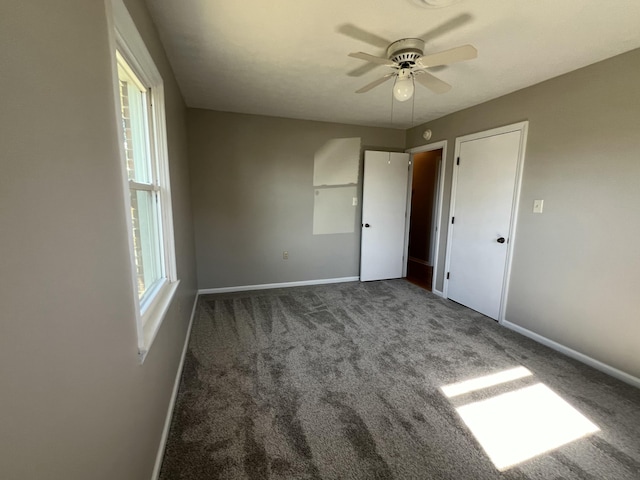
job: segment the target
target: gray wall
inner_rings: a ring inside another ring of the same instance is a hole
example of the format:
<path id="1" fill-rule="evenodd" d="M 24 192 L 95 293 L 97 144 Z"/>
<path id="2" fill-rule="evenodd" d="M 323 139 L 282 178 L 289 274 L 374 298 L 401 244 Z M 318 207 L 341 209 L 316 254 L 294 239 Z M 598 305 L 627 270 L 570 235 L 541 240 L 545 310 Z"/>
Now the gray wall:
<path id="1" fill-rule="evenodd" d="M 188 114 L 189 149 L 199 288 L 207 288 L 309 280 L 355 276 L 359 275 L 360 221 L 358 212 L 355 233 L 312 235 L 314 203 L 313 172 L 314 153 L 328 140 L 335 138 L 362 137 L 363 149 L 402 150 L 405 142 L 405 131 L 396 130 L 189 109 Z M 283 260 L 282 252 L 289 251 L 289 260 Z"/>
<path id="2" fill-rule="evenodd" d="M 448 217 L 455 137 L 525 120 L 530 121 L 512 272 L 506 316 L 507 320 L 640 378 L 640 304 L 638 297 L 640 286 L 640 122 L 640 50 L 635 50 L 551 80 L 420 126 L 407 132 L 407 148 L 423 144 L 421 135 L 426 127 L 433 131 L 432 141 L 449 140 L 443 218 Z M 544 214 L 532 214 L 533 199 L 544 199 Z M 443 284 L 442 270 L 436 286 L 441 291 Z M 440 251 L 440 265 L 444 265 L 444 247 Z M 446 240 L 447 231 L 443 229 L 440 241 Z"/>
<path id="3" fill-rule="evenodd" d="M 0 411 L 0 476 L 4 479 L 106 479 L 150 479 L 196 290 L 195 266 L 186 153 L 185 108 L 143 1 L 130 0 L 126 2 L 165 80 L 171 177 L 173 192 L 178 275 L 183 282 L 144 364 L 139 365 L 121 178 L 106 15 L 104 1 L 3 0 L 0 18 L 0 218 Z"/>

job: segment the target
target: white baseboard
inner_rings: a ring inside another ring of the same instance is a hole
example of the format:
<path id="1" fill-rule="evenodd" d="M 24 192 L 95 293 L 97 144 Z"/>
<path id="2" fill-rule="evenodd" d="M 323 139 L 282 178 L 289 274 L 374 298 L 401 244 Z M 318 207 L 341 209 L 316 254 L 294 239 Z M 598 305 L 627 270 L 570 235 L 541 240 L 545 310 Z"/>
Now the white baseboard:
<path id="1" fill-rule="evenodd" d="M 440 297 L 445 298 L 444 295 L 445 294 L 441 291 L 435 290 L 437 289 L 432 289 L 432 293 Z"/>
<path id="2" fill-rule="evenodd" d="M 179 365 L 177 371 L 171 398 L 167 413 L 161 438 L 152 475 L 152 480 L 158 480 L 163 459 L 174 410 L 185 360 L 192 327 L 194 320 L 195 313 L 199 294 L 196 292 L 189 323 Z"/>
<path id="3" fill-rule="evenodd" d="M 502 320 L 501 325 L 536 341 L 555 350 L 590 366 L 609 375 L 635 387 L 640 389 L 640 378 L 636 377 L 597 360 L 529 330 L 506 320 Z"/>
<path id="4" fill-rule="evenodd" d="M 198 291 L 198 295 L 207 294 L 225 293 L 258 290 L 294 287 L 337 283 L 352 282 L 361 280 L 359 276 L 355 276 L 351 277 L 346 277 L 323 279 L 289 282 L 252 285 L 237 286 L 216 288 L 202 289 Z"/>

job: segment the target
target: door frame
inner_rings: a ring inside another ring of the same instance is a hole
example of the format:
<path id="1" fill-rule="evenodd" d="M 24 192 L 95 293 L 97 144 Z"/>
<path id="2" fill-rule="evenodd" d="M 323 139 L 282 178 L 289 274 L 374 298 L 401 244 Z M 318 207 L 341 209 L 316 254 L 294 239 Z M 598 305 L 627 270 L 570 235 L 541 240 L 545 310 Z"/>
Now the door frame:
<path id="1" fill-rule="evenodd" d="M 433 255 L 432 292 L 442 297 L 444 293 L 436 290 L 436 281 L 438 269 L 438 261 L 440 246 L 440 238 L 444 189 L 444 185 L 447 157 L 447 140 L 440 141 L 405 150 L 405 152 L 410 154 L 410 160 L 407 190 L 407 202 L 405 224 L 405 240 L 404 253 L 403 278 L 407 276 L 408 251 L 410 222 L 411 214 L 411 190 L 413 175 L 413 158 L 414 154 L 424 152 L 438 150 L 442 149 L 442 157 L 439 168 L 435 197 L 436 202 L 434 219 L 435 221 L 435 238 Z"/>
<path id="2" fill-rule="evenodd" d="M 525 121 L 457 137 L 455 142 L 454 159 L 458 158 L 462 142 L 470 141 L 517 131 L 521 132 L 515 179 L 515 185 L 511 208 L 510 223 L 508 235 L 505 269 L 501 291 L 501 299 L 498 319 L 498 323 L 502 325 L 505 320 L 505 315 L 508 296 L 508 288 L 510 279 L 513 256 L 513 247 L 515 240 L 524 164 L 529 121 Z M 455 161 L 453 166 L 451 191 L 448 222 L 450 226 L 455 213 L 455 204 L 457 185 L 458 167 Z M 449 271 L 450 266 L 451 244 L 453 229 L 448 227 L 445 260 L 445 272 Z M 448 288 L 449 280 L 444 275 L 443 296 L 448 299 Z"/>

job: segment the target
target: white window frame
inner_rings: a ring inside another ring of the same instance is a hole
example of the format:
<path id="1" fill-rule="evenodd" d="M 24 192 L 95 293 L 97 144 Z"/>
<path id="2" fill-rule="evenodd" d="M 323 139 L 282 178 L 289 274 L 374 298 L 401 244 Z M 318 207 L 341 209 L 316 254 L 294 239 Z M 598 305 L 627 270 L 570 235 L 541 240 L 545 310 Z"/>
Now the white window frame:
<path id="1" fill-rule="evenodd" d="M 131 284 L 135 309 L 135 318 L 137 330 L 139 359 L 143 362 L 155 338 L 175 295 L 179 282 L 177 277 L 167 142 L 163 79 L 159 72 L 122 0 L 106 0 L 107 14 L 110 24 L 111 61 L 115 99 L 116 116 L 121 168 L 131 270 Z M 149 91 L 149 98 L 152 106 L 149 118 L 153 132 L 152 149 L 157 159 L 157 184 L 153 188 L 159 190 L 162 256 L 161 261 L 164 267 L 164 277 L 147 292 L 141 302 L 138 293 L 131 215 L 130 182 L 128 176 L 123 130 L 120 126 L 121 112 L 117 54 L 122 57 L 129 67 Z"/>

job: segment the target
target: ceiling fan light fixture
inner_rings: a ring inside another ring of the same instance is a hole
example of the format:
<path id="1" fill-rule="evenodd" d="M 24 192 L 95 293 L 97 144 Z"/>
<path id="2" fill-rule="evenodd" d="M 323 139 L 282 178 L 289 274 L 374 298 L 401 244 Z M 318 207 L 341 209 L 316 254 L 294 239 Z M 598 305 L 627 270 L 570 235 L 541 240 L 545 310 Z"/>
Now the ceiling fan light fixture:
<path id="1" fill-rule="evenodd" d="M 396 100 L 402 102 L 409 100 L 413 96 L 414 92 L 414 86 L 413 77 L 408 69 L 403 69 L 399 71 L 393 87 L 393 95 Z"/>

